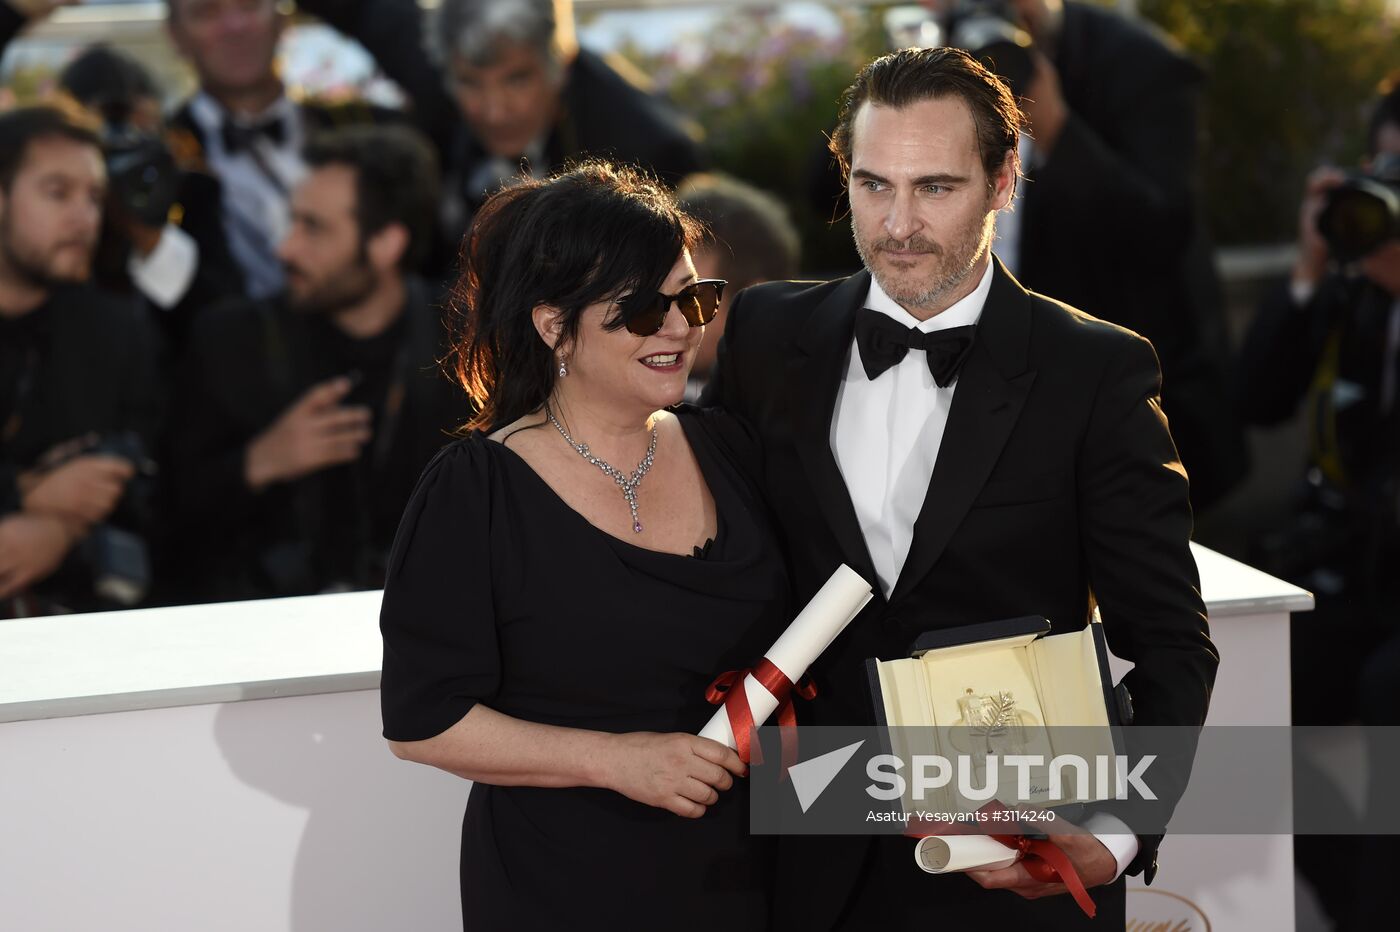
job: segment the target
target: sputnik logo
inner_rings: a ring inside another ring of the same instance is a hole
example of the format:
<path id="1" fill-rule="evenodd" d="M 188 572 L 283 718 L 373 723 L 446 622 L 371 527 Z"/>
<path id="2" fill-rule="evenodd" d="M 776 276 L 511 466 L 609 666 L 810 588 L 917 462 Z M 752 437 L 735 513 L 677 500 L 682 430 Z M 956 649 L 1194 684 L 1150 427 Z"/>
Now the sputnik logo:
<path id="1" fill-rule="evenodd" d="M 804 815 L 866 741 L 862 740 L 791 766 L 788 773 Z"/>

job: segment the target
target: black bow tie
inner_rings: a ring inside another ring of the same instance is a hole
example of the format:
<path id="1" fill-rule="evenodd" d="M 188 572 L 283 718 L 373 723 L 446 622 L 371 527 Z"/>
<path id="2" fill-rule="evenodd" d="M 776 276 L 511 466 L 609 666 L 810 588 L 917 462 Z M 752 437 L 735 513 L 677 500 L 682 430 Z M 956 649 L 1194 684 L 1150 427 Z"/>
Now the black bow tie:
<path id="1" fill-rule="evenodd" d="M 856 313 L 855 336 L 862 364 L 869 379 L 873 380 L 905 357 L 911 348 L 925 351 L 930 371 L 938 387 L 946 387 L 953 382 L 970 352 L 975 332 L 975 326 L 964 326 L 924 333 L 916 328 L 906 327 L 885 314 L 865 307 Z"/>
<path id="2" fill-rule="evenodd" d="M 221 131 L 224 148 L 230 154 L 234 154 L 249 147 L 259 137 L 265 138 L 275 145 L 279 145 L 285 141 L 287 133 L 282 118 L 272 118 L 259 123 L 248 125 L 240 125 L 227 118 L 222 122 Z"/>

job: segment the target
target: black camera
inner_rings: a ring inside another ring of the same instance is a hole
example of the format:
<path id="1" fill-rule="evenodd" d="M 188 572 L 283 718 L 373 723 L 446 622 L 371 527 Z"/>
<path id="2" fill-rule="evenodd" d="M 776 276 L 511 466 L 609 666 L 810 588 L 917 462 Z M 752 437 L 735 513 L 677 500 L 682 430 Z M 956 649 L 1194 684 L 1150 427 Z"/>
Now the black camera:
<path id="1" fill-rule="evenodd" d="M 103 131 L 103 145 L 112 202 L 126 216 L 147 227 L 162 227 L 178 198 L 182 175 L 173 156 L 161 139 L 136 129 L 129 124 L 108 122 Z"/>
<path id="2" fill-rule="evenodd" d="M 1343 183 L 1328 192 L 1324 206 L 1317 220 L 1317 227 L 1334 257 L 1343 262 L 1359 259 L 1390 240 L 1400 238 L 1400 153 L 1388 153 L 1378 156 L 1369 173 L 1349 176 Z"/>
<path id="3" fill-rule="evenodd" d="M 141 437 L 131 430 L 89 437 L 86 442 L 77 446 L 62 460 L 49 464 L 51 468 L 78 456 L 103 455 L 123 458 L 134 466 L 135 474 L 128 483 L 116 508 L 104 524 L 94 527 L 75 554 L 89 573 L 93 594 L 106 601 L 123 606 L 135 606 L 146 596 L 151 584 L 151 563 L 147 545 L 139 530 L 151 526 L 156 505 L 155 464 L 148 455 Z"/>
<path id="4" fill-rule="evenodd" d="M 899 48 L 914 47 L 952 47 L 964 49 L 1006 82 L 1015 98 L 1024 95 L 1034 74 L 1033 39 L 1021 25 L 1015 10 L 1004 0 L 954 0 L 942 14 L 935 14 L 920 6 L 891 7 L 885 14 L 885 26 L 892 45 Z"/>

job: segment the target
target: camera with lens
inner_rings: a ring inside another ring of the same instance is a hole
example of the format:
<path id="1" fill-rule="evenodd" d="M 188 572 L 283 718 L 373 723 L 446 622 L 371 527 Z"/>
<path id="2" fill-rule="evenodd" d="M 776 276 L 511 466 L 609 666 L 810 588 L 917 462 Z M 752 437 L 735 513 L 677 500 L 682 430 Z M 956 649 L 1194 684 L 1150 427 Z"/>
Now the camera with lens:
<path id="1" fill-rule="evenodd" d="M 1400 153 L 1388 153 L 1378 156 L 1369 173 L 1350 175 L 1343 183 L 1329 191 L 1317 221 L 1317 229 L 1327 243 L 1332 256 L 1344 262 L 1357 260 L 1389 241 L 1400 237 Z"/>
<path id="2" fill-rule="evenodd" d="M 158 228 L 163 226 L 172 207 L 177 200 L 183 175 L 172 154 L 161 139 L 134 127 L 130 123 L 109 121 L 104 126 L 103 145 L 112 202 L 123 215 L 144 226 Z"/>
<path id="3" fill-rule="evenodd" d="M 1014 97 L 1024 96 L 1034 74 L 1033 38 L 1021 25 L 1016 12 L 1006 0 L 953 0 L 942 13 L 934 13 L 921 6 L 909 5 L 892 7 L 885 14 L 884 24 L 892 46 L 897 48 L 920 47 L 951 47 L 964 49 L 1007 83 Z"/>
<path id="4" fill-rule="evenodd" d="M 151 526 L 156 506 L 155 464 L 148 455 L 142 438 L 133 431 L 123 431 L 93 437 L 72 449 L 64 458 L 46 465 L 52 468 L 79 456 L 104 455 L 126 459 L 136 471 L 126 486 L 117 507 L 103 524 L 94 527 L 75 553 L 76 559 L 90 579 L 92 594 L 105 601 L 124 606 L 134 606 L 146 596 L 151 584 L 151 563 L 147 544 L 139 530 Z"/>
<path id="5" fill-rule="evenodd" d="M 59 75 L 58 84 L 73 99 L 99 117 L 102 124 L 101 138 L 109 180 L 111 207 L 125 219 L 148 227 L 161 228 L 177 198 L 183 176 L 174 157 L 159 135 L 159 88 L 153 77 L 138 60 L 117 49 L 98 43 L 88 48 L 67 65 Z"/>

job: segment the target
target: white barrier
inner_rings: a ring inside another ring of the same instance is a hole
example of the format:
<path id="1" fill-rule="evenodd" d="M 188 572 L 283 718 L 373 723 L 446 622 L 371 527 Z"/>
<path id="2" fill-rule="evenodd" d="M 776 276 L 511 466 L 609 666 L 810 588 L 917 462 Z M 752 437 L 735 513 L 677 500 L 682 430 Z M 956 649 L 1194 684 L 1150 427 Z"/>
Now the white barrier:
<path id="1" fill-rule="evenodd" d="M 32 932 L 89 930 L 301 932 L 460 928 L 457 875 L 460 822 L 469 783 L 392 757 L 378 733 L 378 592 L 0 622 L 0 927 Z M 1222 660 L 1210 720 L 1219 724 L 1286 724 L 1288 711 L 1288 612 L 1311 607 L 1308 594 L 1199 547 L 1197 558 Z M 1129 895 L 1129 918 L 1188 918 L 1195 909 L 1217 930 L 1293 929 L 1291 839 L 1170 836 L 1153 887 Z"/>

